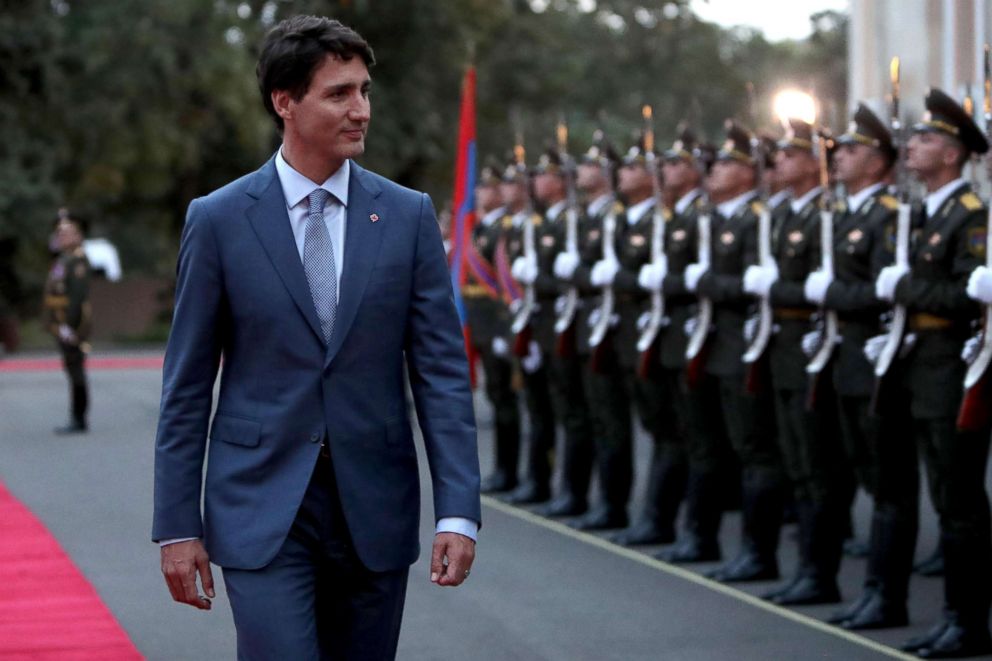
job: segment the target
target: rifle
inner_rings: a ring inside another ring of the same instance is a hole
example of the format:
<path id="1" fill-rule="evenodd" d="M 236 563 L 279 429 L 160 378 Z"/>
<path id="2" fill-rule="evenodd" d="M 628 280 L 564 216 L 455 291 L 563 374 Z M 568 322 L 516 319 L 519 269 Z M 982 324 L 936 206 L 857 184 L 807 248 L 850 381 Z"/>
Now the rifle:
<path id="1" fill-rule="evenodd" d="M 760 300 L 756 332 L 743 356 L 743 361 L 749 366 L 745 384 L 749 393 L 758 391 L 761 370 L 760 359 L 764 354 L 772 334 L 773 312 L 769 296 L 762 296 Z M 759 136 L 753 134 L 751 140 L 751 152 L 756 164 L 759 187 L 759 197 L 762 209 L 758 219 L 758 261 L 761 266 L 771 266 L 774 262 L 771 237 L 772 229 L 771 213 L 767 203 L 767 190 L 764 184 L 765 161 L 764 146 Z M 747 88 L 749 113 L 753 122 L 754 116 L 754 89 L 752 84 L 748 83 Z"/>
<path id="2" fill-rule="evenodd" d="M 893 139 L 897 141 L 898 147 L 896 182 L 899 199 L 897 220 L 895 264 L 908 268 L 911 224 L 911 209 L 908 190 L 905 179 L 905 160 L 906 142 L 899 114 L 900 67 L 898 57 L 893 57 L 890 67 L 890 75 L 892 88 L 891 124 Z M 897 304 L 893 308 L 893 314 L 883 347 L 874 365 L 874 371 L 876 379 L 872 408 L 877 412 L 882 403 L 883 380 L 894 362 L 904 337 L 907 320 L 907 312 L 905 306 Z"/>
<path id="3" fill-rule="evenodd" d="M 654 150 L 654 132 L 652 122 L 652 107 L 646 104 L 641 111 L 645 123 L 644 136 L 645 164 L 651 176 L 655 201 L 652 223 L 651 256 L 652 265 L 664 260 L 665 240 L 665 220 L 663 210 L 663 202 L 661 186 L 656 171 L 657 166 Z M 636 345 L 640 355 L 639 360 L 638 373 L 641 378 L 647 378 L 655 354 L 653 350 L 658 333 L 665 323 L 664 310 L 664 298 L 660 290 L 651 293 L 651 306 L 645 326 L 639 337 Z"/>
<path id="4" fill-rule="evenodd" d="M 821 270 L 832 279 L 834 275 L 834 237 L 833 198 L 829 181 L 828 148 L 830 142 L 821 127 L 817 137 L 819 152 L 820 183 L 822 190 L 820 201 L 820 222 Z M 806 371 L 809 376 L 809 386 L 806 405 L 808 410 L 814 410 L 821 375 L 828 364 L 839 339 L 838 322 L 836 310 L 820 308 L 823 319 L 822 335 L 820 347 L 806 367 Z"/>
<path id="5" fill-rule="evenodd" d="M 563 120 L 557 125 L 557 139 L 560 158 L 566 182 L 566 228 L 565 251 L 578 257 L 578 213 L 575 180 L 575 163 L 567 152 L 568 131 L 567 126 Z M 574 320 L 579 303 L 578 289 L 574 282 L 569 284 L 565 294 L 556 301 L 557 315 L 554 328 L 558 337 L 557 352 L 562 357 L 573 355 L 575 348 Z"/>
<path id="6" fill-rule="evenodd" d="M 982 327 L 979 333 L 980 348 L 976 357 L 969 365 L 964 382 L 965 391 L 957 421 L 957 428 L 962 431 L 979 431 L 988 425 L 990 413 L 988 404 L 992 388 L 990 384 L 989 367 L 992 362 L 992 305 L 984 305 Z M 984 92 L 983 111 L 987 136 L 992 134 L 992 63 L 990 63 L 990 45 L 984 44 Z M 988 213 L 988 223 L 986 245 L 986 266 L 992 268 L 992 206 Z M 985 161 L 992 177 L 992 156 L 988 156 Z"/>
<path id="7" fill-rule="evenodd" d="M 515 355 L 522 357 L 527 355 L 532 334 L 531 321 L 533 315 L 536 310 L 536 294 L 535 287 L 533 283 L 524 286 L 523 296 L 518 300 L 518 304 L 511 326 L 511 332 L 515 335 L 514 346 Z M 523 256 L 529 260 L 537 260 L 536 246 L 533 219 L 530 212 L 529 193 L 529 180 L 528 182 L 528 193 L 527 218 L 523 224 Z M 525 168 L 525 151 L 522 138 L 519 134 L 514 150 L 514 155 L 518 167 Z"/>
<path id="8" fill-rule="evenodd" d="M 712 302 L 708 297 L 699 296 L 697 311 L 693 321 L 693 328 L 688 341 L 686 350 L 687 368 L 687 382 L 690 388 L 696 388 L 701 378 L 706 355 L 705 349 L 711 326 L 713 309 Z M 711 217 L 708 209 L 697 218 L 697 262 L 708 271 L 711 261 Z"/>
<path id="9" fill-rule="evenodd" d="M 591 330 L 588 342 L 591 353 L 591 366 L 595 372 L 605 359 L 604 353 L 609 349 L 609 343 L 603 341 L 614 324 L 615 297 L 612 285 L 602 286 L 600 304 L 590 315 Z M 601 244 L 602 250 L 601 255 L 603 260 L 617 260 L 615 241 L 618 221 L 615 209 L 615 204 L 609 204 L 607 212 L 603 219 Z M 609 158 L 604 158 L 603 162 L 604 174 L 609 182 L 613 181 L 612 165 Z M 601 131 L 597 131 L 593 141 L 605 143 L 605 139 Z"/>

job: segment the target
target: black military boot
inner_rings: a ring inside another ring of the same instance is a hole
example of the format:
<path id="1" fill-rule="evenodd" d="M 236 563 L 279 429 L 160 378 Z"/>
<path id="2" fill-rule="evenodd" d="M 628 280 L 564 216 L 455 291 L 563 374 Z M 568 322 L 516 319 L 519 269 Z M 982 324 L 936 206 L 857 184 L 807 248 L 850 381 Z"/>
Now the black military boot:
<path id="1" fill-rule="evenodd" d="M 721 570 L 714 572 L 712 578 L 727 583 L 774 580 L 779 578 L 777 551 L 781 526 L 783 503 L 783 486 L 781 476 L 769 469 L 752 468 L 745 471 L 743 482 L 743 496 L 742 509 L 744 538 L 743 551 L 732 561 Z"/>
<path id="2" fill-rule="evenodd" d="M 574 434 L 567 434 L 563 460 L 563 480 L 561 493 L 537 512 L 543 516 L 554 517 L 577 516 L 584 514 L 588 509 L 588 494 L 594 462 L 594 450 L 588 438 Z"/>
<path id="3" fill-rule="evenodd" d="M 927 577 L 936 577 L 944 575 L 945 567 L 942 544 L 938 541 L 936 546 L 929 556 L 914 565 L 913 570 L 916 574 Z"/>
<path id="4" fill-rule="evenodd" d="M 655 555 L 657 559 L 676 564 L 711 562 L 719 561 L 722 556 L 718 538 L 718 533 L 723 512 L 719 473 L 692 470 L 689 475 L 686 502 L 686 531 L 671 549 L 667 549 Z"/>
<path id="5" fill-rule="evenodd" d="M 88 425 L 84 419 L 73 418 L 63 426 L 58 427 L 53 430 L 55 434 L 62 435 L 82 434 L 88 432 Z"/>
<path id="6" fill-rule="evenodd" d="M 900 512 L 890 505 L 882 505 L 876 509 L 872 524 L 871 553 L 869 557 L 869 574 L 875 577 L 877 589 L 873 598 L 867 602 L 861 610 L 842 624 L 848 630 L 864 630 L 899 627 L 908 624 L 907 600 L 909 580 L 912 568 L 912 556 L 917 534 L 917 520 L 914 512 Z"/>
<path id="7" fill-rule="evenodd" d="M 505 498 L 506 502 L 516 505 L 525 505 L 542 503 L 550 500 L 550 487 L 546 480 L 529 479 L 520 485 Z"/>
<path id="8" fill-rule="evenodd" d="M 806 553 L 810 571 L 788 591 L 778 596 L 773 601 L 781 605 L 806 605 L 839 603 L 841 599 L 837 579 L 842 554 L 844 521 L 848 513 L 840 505 L 827 499 L 822 502 L 815 502 L 810 505 Z"/>
<path id="9" fill-rule="evenodd" d="M 675 521 L 679 506 L 685 494 L 687 479 L 687 468 L 683 459 L 667 448 L 656 443 L 654 451 L 642 519 L 635 525 L 617 534 L 612 541 L 627 546 L 658 544 L 669 544 L 675 541 Z"/>

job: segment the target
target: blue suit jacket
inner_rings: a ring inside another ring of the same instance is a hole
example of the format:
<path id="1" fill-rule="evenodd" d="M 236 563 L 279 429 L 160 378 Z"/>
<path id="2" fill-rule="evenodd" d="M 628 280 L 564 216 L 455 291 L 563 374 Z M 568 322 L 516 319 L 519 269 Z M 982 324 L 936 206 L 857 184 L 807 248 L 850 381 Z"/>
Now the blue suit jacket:
<path id="1" fill-rule="evenodd" d="M 179 253 L 174 321 L 166 354 L 160 417 L 156 441 L 153 540 L 202 536 L 212 561 L 224 567 L 248 569 L 266 566 L 283 544 L 300 504 L 325 435 L 331 451 L 342 507 L 360 560 L 373 571 L 397 569 L 413 563 L 419 555 L 419 477 L 404 388 L 405 357 L 432 478 L 436 518 L 455 516 L 481 521 L 476 433 L 463 341 L 438 225 L 429 198 L 351 164 L 340 300 L 332 339 L 325 345 L 292 231 L 273 158 L 260 169 L 190 204 Z M 213 388 L 223 358 L 218 401 L 207 443 Z M 204 458 L 207 462 L 205 484 L 201 491 Z"/>

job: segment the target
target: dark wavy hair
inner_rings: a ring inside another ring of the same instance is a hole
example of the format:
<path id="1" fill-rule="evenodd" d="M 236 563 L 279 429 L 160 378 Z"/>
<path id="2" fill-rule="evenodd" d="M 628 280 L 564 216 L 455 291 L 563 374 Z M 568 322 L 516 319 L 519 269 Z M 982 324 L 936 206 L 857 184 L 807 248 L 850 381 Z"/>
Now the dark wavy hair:
<path id="1" fill-rule="evenodd" d="M 338 21 L 324 17 L 299 15 L 285 20 L 276 25 L 266 36 L 256 67 L 256 74 L 264 106 L 282 133 L 284 126 L 283 120 L 275 111 L 271 97 L 274 90 L 287 90 L 297 102 L 307 93 L 315 71 L 329 54 L 348 62 L 357 55 L 370 69 L 375 63 L 373 51 L 366 41 L 356 32 Z"/>

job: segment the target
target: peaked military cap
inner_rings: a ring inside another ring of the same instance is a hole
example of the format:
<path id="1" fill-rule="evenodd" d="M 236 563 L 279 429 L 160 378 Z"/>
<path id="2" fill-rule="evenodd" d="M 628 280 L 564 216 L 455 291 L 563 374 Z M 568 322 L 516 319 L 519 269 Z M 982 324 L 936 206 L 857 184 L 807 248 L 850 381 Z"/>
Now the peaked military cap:
<path id="1" fill-rule="evenodd" d="M 839 136 L 836 140 L 837 145 L 856 144 L 862 144 L 879 150 L 890 161 L 894 160 L 898 154 L 892 139 L 892 135 L 889 129 L 881 119 L 869 108 L 863 103 L 859 103 L 847 128 L 846 132 Z"/>
<path id="2" fill-rule="evenodd" d="M 699 168 L 705 173 L 709 173 L 715 160 L 716 162 L 717 149 L 714 145 L 706 143 L 700 143 L 694 151 L 694 158 Z"/>
<path id="3" fill-rule="evenodd" d="M 499 162 L 491 156 L 485 159 L 484 164 L 480 171 L 477 183 L 478 186 L 494 186 L 500 183 L 502 174 Z"/>
<path id="4" fill-rule="evenodd" d="M 527 183 L 527 169 L 525 165 L 517 162 L 511 150 L 507 158 L 507 162 L 503 169 L 501 179 L 505 183 Z"/>
<path id="5" fill-rule="evenodd" d="M 979 154 L 985 153 L 989 148 L 989 143 L 973 120 L 956 101 L 937 88 L 930 88 L 925 98 L 926 111 L 919 122 L 913 128 L 915 132 L 936 132 L 951 136 L 959 140 L 968 151 Z"/>
<path id="6" fill-rule="evenodd" d="M 554 148 L 548 147 L 541 155 L 532 170 L 532 174 L 551 174 L 560 175 L 564 174 L 561 158 L 560 154 Z"/>
<path id="7" fill-rule="evenodd" d="M 788 118 L 785 135 L 778 143 L 778 149 L 796 149 L 813 153 L 815 144 L 814 139 L 814 130 L 811 124 L 801 119 L 795 118 Z"/>
<path id="8" fill-rule="evenodd" d="M 775 167 L 775 156 L 780 147 L 778 141 L 771 132 L 763 130 L 758 135 L 761 145 L 762 153 L 764 156 L 764 164 L 766 169 L 770 169 Z"/>
<path id="9" fill-rule="evenodd" d="M 620 157 L 616 152 L 612 145 L 601 130 L 597 130 L 594 134 L 593 139 L 593 143 L 590 147 L 579 159 L 579 164 L 592 164 L 607 167 L 615 168 L 620 162 Z"/>
<path id="10" fill-rule="evenodd" d="M 725 124 L 726 139 L 717 154 L 717 160 L 734 160 L 749 165 L 755 165 L 751 153 L 751 134 L 735 121 L 728 119 Z"/>
<path id="11" fill-rule="evenodd" d="M 698 148 L 698 140 L 695 134 L 688 126 L 683 124 L 678 130 L 678 137 L 670 148 L 665 151 L 663 155 L 666 160 L 682 160 L 691 161 L 696 158 L 695 150 Z"/>
<path id="12" fill-rule="evenodd" d="M 647 151 L 645 148 L 643 135 L 639 135 L 636 143 L 628 149 L 622 160 L 622 166 L 635 166 L 637 165 L 646 166 L 647 160 Z"/>

